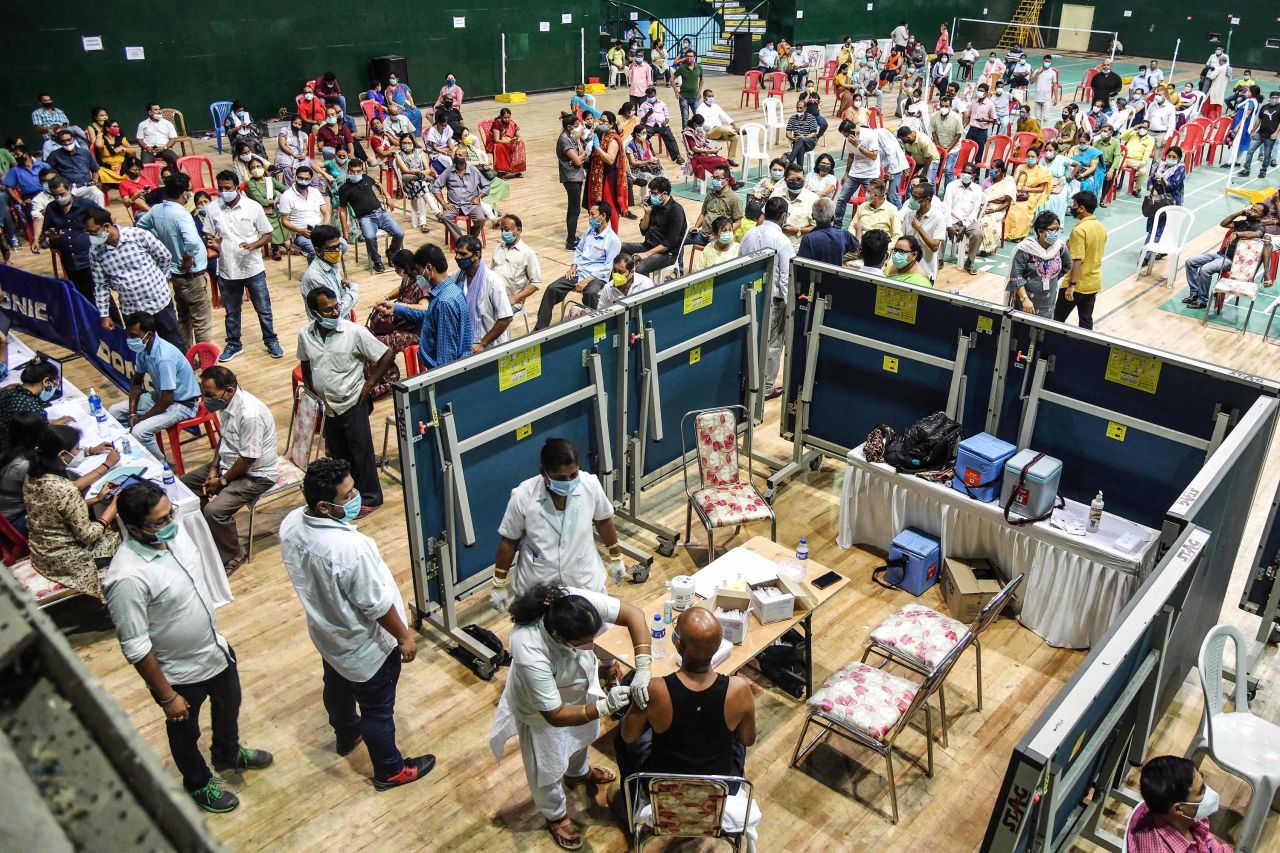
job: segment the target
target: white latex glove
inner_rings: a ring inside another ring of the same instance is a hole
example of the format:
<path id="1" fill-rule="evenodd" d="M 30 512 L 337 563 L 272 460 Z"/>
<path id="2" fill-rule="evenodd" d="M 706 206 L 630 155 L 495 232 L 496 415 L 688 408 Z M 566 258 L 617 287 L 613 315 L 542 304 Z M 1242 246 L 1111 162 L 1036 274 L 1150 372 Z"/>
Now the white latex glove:
<path id="1" fill-rule="evenodd" d="M 626 576 L 625 567 L 623 557 L 620 555 L 609 557 L 609 569 L 611 579 L 614 585 L 621 584 Z"/>
<path id="2" fill-rule="evenodd" d="M 598 717 L 602 719 L 624 709 L 631 703 L 631 688 L 619 685 L 609 689 L 607 696 L 597 701 L 596 705 Z"/>
<path id="3" fill-rule="evenodd" d="M 499 612 L 504 612 L 507 610 L 511 600 L 511 596 L 506 579 L 501 579 L 495 576 L 492 581 L 493 589 L 489 598 L 492 607 Z"/>
<path id="4" fill-rule="evenodd" d="M 649 701 L 648 685 L 651 679 L 652 656 L 647 654 L 636 654 L 636 666 L 630 687 L 630 702 L 642 710 L 646 708 Z"/>

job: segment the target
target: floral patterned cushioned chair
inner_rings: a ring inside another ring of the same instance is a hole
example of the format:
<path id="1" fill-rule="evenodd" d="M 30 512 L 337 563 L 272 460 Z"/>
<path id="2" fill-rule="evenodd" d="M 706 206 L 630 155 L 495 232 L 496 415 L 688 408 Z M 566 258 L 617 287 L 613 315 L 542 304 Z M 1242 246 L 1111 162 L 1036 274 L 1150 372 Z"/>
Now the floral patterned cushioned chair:
<path id="1" fill-rule="evenodd" d="M 893 662 L 919 675 L 928 675 L 954 647 L 970 634 L 975 648 L 977 677 L 977 710 L 982 710 L 982 676 L 980 636 L 1004 608 L 1024 578 L 1021 573 L 1011 580 L 986 604 L 972 623 L 967 625 L 925 606 L 913 603 L 905 606 L 886 619 L 871 632 L 868 644 L 861 659 L 864 664 L 873 653 L 881 657 L 880 666 Z M 938 687 L 943 747 L 948 745 L 944 682 Z"/>
<path id="2" fill-rule="evenodd" d="M 760 818 L 759 808 L 753 808 L 753 784 L 744 778 L 731 776 L 637 773 L 624 779 L 623 789 L 633 849 L 640 850 L 649 839 L 661 836 L 695 838 L 724 838 L 738 851 L 754 849 L 755 826 Z M 646 828 L 651 829 L 651 835 L 641 840 Z M 730 794 L 731 786 L 739 786 L 736 794 Z"/>
<path id="3" fill-rule="evenodd" d="M 317 439 L 323 433 L 324 407 L 320 400 L 303 387 L 299 385 L 295 390 L 295 398 L 286 445 L 286 453 L 278 458 L 275 484 L 260 496 L 249 503 L 247 558 L 251 561 L 253 550 L 254 514 L 258 504 L 295 490 L 301 490 L 305 473 L 318 445 Z"/>
<path id="4" fill-rule="evenodd" d="M 862 662 L 852 662 L 830 676 L 808 700 L 808 711 L 791 763 L 793 768 L 829 734 L 836 734 L 856 744 L 870 749 L 886 759 L 893 824 L 898 823 L 898 805 L 892 755 L 896 740 L 923 709 L 927 747 L 926 776 L 933 777 L 933 740 L 932 713 L 928 700 L 939 687 L 960 655 L 973 639 L 973 632 L 967 632 L 920 683 L 888 673 Z M 815 725 L 821 730 L 811 741 L 804 742 L 810 725 Z"/>
<path id="5" fill-rule="evenodd" d="M 1255 278 L 1263 260 L 1264 240 L 1260 238 L 1238 240 L 1231 268 L 1221 275 L 1212 285 L 1201 326 L 1209 322 L 1210 313 L 1216 309 L 1220 314 L 1223 308 L 1226 298 L 1235 297 L 1237 309 L 1241 298 L 1248 300 L 1249 304 L 1245 318 L 1238 331 L 1242 334 L 1246 331 L 1254 309 L 1259 288 Z"/>
<path id="6" fill-rule="evenodd" d="M 709 561 L 715 558 L 714 529 L 734 525 L 736 534 L 743 523 L 769 520 L 771 527 L 770 538 L 776 541 L 776 516 L 753 482 L 752 455 L 753 428 L 751 419 L 742 405 L 686 412 L 681 421 L 682 458 L 688 459 L 689 448 L 686 442 L 686 425 L 692 418 L 695 437 L 699 476 L 698 488 L 691 490 L 687 464 L 682 469 L 688 502 L 686 525 L 686 546 L 690 541 L 692 517 L 695 511 L 707 532 L 707 552 Z M 737 422 L 740 414 L 745 422 L 747 477 L 743 479 L 739 457 Z"/>

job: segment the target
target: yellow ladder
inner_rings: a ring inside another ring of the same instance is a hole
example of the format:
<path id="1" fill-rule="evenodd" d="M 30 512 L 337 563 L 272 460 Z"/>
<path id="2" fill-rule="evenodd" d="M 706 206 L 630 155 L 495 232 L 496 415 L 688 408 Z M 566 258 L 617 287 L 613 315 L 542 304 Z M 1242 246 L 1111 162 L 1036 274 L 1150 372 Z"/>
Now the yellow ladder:
<path id="1" fill-rule="evenodd" d="M 1020 0 L 1012 19 L 1013 23 L 1004 30 L 998 43 L 999 48 L 1009 49 L 1014 47 L 1039 48 L 1044 46 L 1038 26 L 1045 0 Z"/>

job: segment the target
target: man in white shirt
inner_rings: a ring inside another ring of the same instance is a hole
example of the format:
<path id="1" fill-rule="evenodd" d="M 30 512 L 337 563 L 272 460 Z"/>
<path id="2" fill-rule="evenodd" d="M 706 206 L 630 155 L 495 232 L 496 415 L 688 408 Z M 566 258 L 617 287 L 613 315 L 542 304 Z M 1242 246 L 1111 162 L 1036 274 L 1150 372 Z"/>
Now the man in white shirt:
<path id="1" fill-rule="evenodd" d="M 906 45 L 910 39 L 910 35 L 907 23 L 904 19 L 900 24 L 891 31 L 890 37 L 892 44 L 892 49 L 897 52 L 901 52 L 905 51 Z"/>
<path id="2" fill-rule="evenodd" d="M 505 214 L 500 221 L 501 233 L 501 244 L 493 251 L 492 268 L 506 285 L 511 306 L 523 306 L 524 302 L 540 289 L 542 282 L 539 262 L 536 254 L 522 239 L 522 220 L 514 214 Z"/>
<path id="3" fill-rule="evenodd" d="M 781 228 L 791 241 L 794 248 L 798 248 L 801 238 L 816 226 L 812 213 L 813 204 L 819 197 L 805 186 L 805 177 L 803 169 L 798 162 L 792 162 L 786 167 L 784 181 L 776 185 L 770 197 L 786 199 L 788 206 L 788 216 Z"/>
<path id="4" fill-rule="evenodd" d="M 218 361 L 230 361 L 243 350 L 241 338 L 241 307 L 246 289 L 258 317 L 264 344 L 274 359 L 283 356 L 273 324 L 272 308 L 261 249 L 270 242 L 272 228 L 261 205 L 239 192 L 239 180 L 233 171 L 225 170 L 216 176 L 220 199 L 210 204 L 206 216 L 206 241 L 210 249 L 218 250 L 218 280 L 220 297 L 225 313 L 226 342 Z"/>
<path id="5" fill-rule="evenodd" d="M 774 46 L 774 42 L 770 39 L 764 45 L 759 52 L 758 56 L 759 60 L 758 70 L 765 74 L 777 71 L 779 56 Z"/>
<path id="6" fill-rule="evenodd" d="M 845 139 L 845 149 L 848 153 L 846 160 L 846 173 L 837 199 L 834 220 L 838 226 L 843 223 L 845 208 L 860 188 L 879 178 L 880 172 L 880 147 L 878 137 L 873 130 L 865 126 L 858 127 L 850 120 L 844 119 L 839 126 L 839 131 Z"/>
<path id="7" fill-rule="evenodd" d="M 175 519 L 173 506 L 162 488 L 146 480 L 125 486 L 113 503 L 127 536 L 113 558 L 102 584 L 122 652 L 146 683 L 155 702 L 164 710 L 170 753 L 183 779 L 183 786 L 199 807 L 212 813 L 226 813 L 238 807 L 239 799 L 214 777 L 199 749 L 201 706 L 209 699 L 212 729 L 211 754 L 215 770 L 240 772 L 268 767 L 274 759 L 268 751 L 241 747 L 238 730 L 241 689 L 235 653 L 216 627 L 216 599 L 202 568 L 199 548 Z"/>
<path id="8" fill-rule="evenodd" d="M 1156 152 L 1161 151 L 1169 133 L 1176 129 L 1176 107 L 1168 100 L 1165 90 L 1159 89 L 1156 93 L 1145 114 L 1146 119 L 1149 123 L 1151 134 L 1154 140 Z M 1115 128 L 1113 115 L 1111 122 Z"/>
<path id="9" fill-rule="evenodd" d="M 506 284 L 494 270 L 485 266 L 482 259 L 482 244 L 479 238 L 467 234 L 456 239 L 454 259 L 460 268 L 454 280 L 467 299 L 473 335 L 472 353 L 477 353 L 487 348 L 509 341 L 508 328 L 512 320 L 513 310 Z"/>
<path id="10" fill-rule="evenodd" d="M 725 110 L 715 102 L 713 89 L 705 89 L 697 107 L 696 113 L 703 116 L 705 121 L 703 128 L 706 136 L 710 140 L 726 142 L 726 157 L 732 165 L 737 166 L 740 143 L 740 138 L 737 126 Z"/>
<path id="11" fill-rule="evenodd" d="M 331 212 L 327 193 L 313 185 L 314 171 L 310 165 L 301 165 L 295 169 L 295 183 L 281 194 L 277 206 L 282 226 L 293 235 L 292 240 L 305 254 L 308 264 L 315 259 L 316 251 L 311 236 L 311 229 L 317 225 L 330 223 Z"/>
<path id="12" fill-rule="evenodd" d="M 176 171 L 178 156 L 173 147 L 177 140 L 177 131 L 173 123 L 164 117 L 159 103 L 148 103 L 147 108 L 148 118 L 139 123 L 136 131 L 135 140 L 141 150 L 141 159 L 144 164 L 151 162 L 158 158 L 162 159 Z"/>
<path id="13" fill-rule="evenodd" d="M 1153 91 L 1164 82 L 1165 76 L 1163 70 L 1159 68 L 1159 62 L 1153 58 L 1148 65 L 1145 73 L 1146 87 L 1148 91 Z"/>
<path id="14" fill-rule="evenodd" d="M 1118 134 L 1127 130 L 1132 120 L 1133 112 L 1128 104 L 1128 100 L 1123 97 L 1117 97 L 1114 108 L 1111 113 L 1106 119 L 1105 123 L 1111 126 L 1114 132 Z"/>
<path id="15" fill-rule="evenodd" d="M 235 515 L 238 510 L 252 502 L 275 484 L 277 472 L 276 427 L 271 411 L 257 398 L 239 387 L 236 375 L 224 366 L 214 364 L 201 372 L 201 390 L 206 410 L 220 415 L 220 438 L 214 461 L 187 471 L 181 478 L 183 483 L 200 497 L 203 513 L 219 552 L 225 573 L 230 577 L 247 559 L 240 546 Z"/>
<path id="16" fill-rule="evenodd" d="M 412 122 L 408 117 L 404 115 L 399 104 L 392 100 L 387 103 L 386 107 L 388 115 L 384 122 L 384 129 L 393 136 L 398 139 L 405 134 L 416 135 Z"/>
<path id="17" fill-rule="evenodd" d="M 775 384 L 782 358 L 790 264 L 795 252 L 792 242 L 783 231 L 783 224 L 787 222 L 789 214 L 787 200 L 774 195 L 766 201 L 764 208 L 764 221 L 746 233 L 741 242 L 740 257 L 765 249 L 772 249 L 776 254 L 769 293 L 770 299 L 767 332 L 767 352 L 765 372 L 761 380 L 767 390 L 765 399 L 770 400 L 782 395 L 782 387 Z"/>
<path id="18" fill-rule="evenodd" d="M 982 243 L 982 232 L 980 221 L 985 204 L 984 192 L 977 180 L 978 172 L 976 164 L 966 163 L 958 180 L 951 182 L 945 193 L 945 205 L 949 217 L 947 233 L 958 246 L 964 240 L 966 247 L 964 270 L 971 275 L 976 275 L 975 262 Z"/>
<path id="19" fill-rule="evenodd" d="M 305 387 L 323 403 L 325 408 L 324 434 L 328 455 L 348 461 L 361 493 L 360 517 L 367 515 L 383 503 L 383 497 L 369 423 L 372 406 L 371 394 L 394 359 L 395 351 L 378 340 L 364 325 L 356 324 L 341 316 L 337 295 L 325 286 L 310 292 L 305 299 L 309 312 L 315 319 L 298 329 L 297 352 Z"/>
<path id="20" fill-rule="evenodd" d="M 1053 102 L 1055 89 L 1059 84 L 1059 71 L 1053 66 L 1051 55 L 1044 55 L 1042 62 L 1042 66 L 1031 75 L 1029 83 L 1033 89 L 1032 100 L 1032 114 L 1037 121 L 1043 124 Z"/>
<path id="21" fill-rule="evenodd" d="M 921 183 L 911 187 L 911 198 L 899 213 L 899 232 L 904 235 L 914 235 L 919 241 L 922 248 L 921 266 L 932 281 L 937 279 L 938 268 L 938 258 L 949 224 L 949 217 L 945 204 L 936 201 L 932 185 Z"/>
<path id="22" fill-rule="evenodd" d="M 903 176 L 908 167 L 906 155 L 897 139 L 895 132 L 882 127 L 873 130 L 879 143 L 880 155 L 880 162 L 885 171 L 889 202 L 896 207 L 902 204 L 901 186 Z"/>
<path id="23" fill-rule="evenodd" d="M 973 67 L 980 55 L 979 51 L 973 46 L 972 42 L 966 42 L 966 48 L 961 53 L 957 61 L 957 63 L 961 70 L 960 80 L 967 81 L 972 80 Z"/>
<path id="24" fill-rule="evenodd" d="M 610 282 L 601 293 L 598 308 L 602 310 L 613 306 L 625 298 L 654 288 L 654 281 L 648 276 L 635 272 L 636 260 L 633 254 L 622 251 L 615 260 Z"/>
<path id="25" fill-rule="evenodd" d="M 323 659 L 323 703 L 336 736 L 336 752 L 345 757 L 363 742 L 369 751 L 377 791 L 414 782 L 429 773 L 436 763 L 433 755 L 404 758 L 396 746 L 394 708 L 401 666 L 417 657 L 414 634 L 406 625 L 402 599 L 393 576 L 372 539 L 356 531 L 351 524 L 361 509 L 361 498 L 346 461 L 322 457 L 309 465 L 302 486 L 307 506 L 290 512 L 280 527 L 281 557 L 303 608 L 311 640 Z"/>

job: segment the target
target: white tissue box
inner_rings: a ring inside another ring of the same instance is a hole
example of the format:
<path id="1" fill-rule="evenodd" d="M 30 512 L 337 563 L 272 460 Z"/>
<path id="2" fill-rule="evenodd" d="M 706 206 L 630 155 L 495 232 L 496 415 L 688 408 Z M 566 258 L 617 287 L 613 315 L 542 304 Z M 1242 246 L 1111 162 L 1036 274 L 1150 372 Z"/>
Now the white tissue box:
<path id="1" fill-rule="evenodd" d="M 792 616 L 795 606 L 795 596 L 781 588 L 777 579 L 752 585 L 750 610 L 762 624 L 788 619 Z"/>

